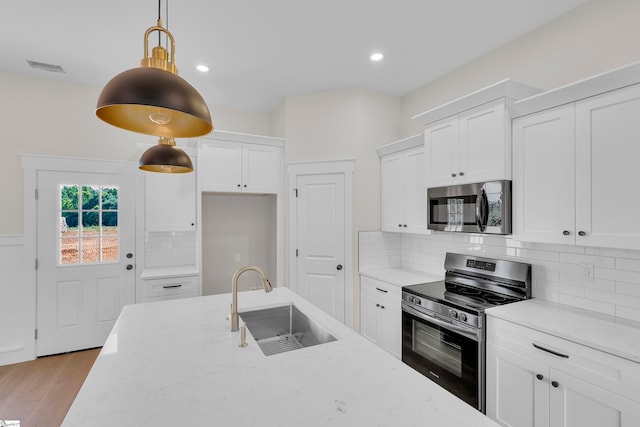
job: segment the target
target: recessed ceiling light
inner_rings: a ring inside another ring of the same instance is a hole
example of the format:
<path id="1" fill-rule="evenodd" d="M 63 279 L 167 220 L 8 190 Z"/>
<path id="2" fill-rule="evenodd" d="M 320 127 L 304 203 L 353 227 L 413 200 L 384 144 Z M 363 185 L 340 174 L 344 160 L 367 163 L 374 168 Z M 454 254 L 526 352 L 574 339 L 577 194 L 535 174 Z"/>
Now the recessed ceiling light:
<path id="1" fill-rule="evenodd" d="M 200 64 L 196 66 L 196 69 L 201 72 L 205 73 L 210 71 L 210 68 L 207 66 L 203 64 Z"/>
<path id="2" fill-rule="evenodd" d="M 370 59 L 373 62 L 380 62 L 384 57 L 385 56 L 381 53 L 378 52 L 371 54 Z"/>

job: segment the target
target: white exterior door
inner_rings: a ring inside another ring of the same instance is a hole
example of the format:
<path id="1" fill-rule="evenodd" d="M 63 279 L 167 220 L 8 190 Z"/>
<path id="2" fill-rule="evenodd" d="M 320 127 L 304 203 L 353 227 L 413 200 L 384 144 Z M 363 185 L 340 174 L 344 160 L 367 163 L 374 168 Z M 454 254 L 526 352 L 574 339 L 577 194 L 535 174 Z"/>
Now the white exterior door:
<path id="1" fill-rule="evenodd" d="M 294 201 L 297 205 L 297 288 L 300 295 L 344 323 L 345 319 L 345 191 L 344 174 L 322 174 L 320 175 L 302 175 L 297 177 L 297 197 Z"/>
<path id="2" fill-rule="evenodd" d="M 36 353 L 39 356 L 101 346 L 112 328 L 123 306 L 135 302 L 135 174 L 104 174 L 39 171 L 37 177 L 38 198 L 37 205 L 37 330 Z"/>

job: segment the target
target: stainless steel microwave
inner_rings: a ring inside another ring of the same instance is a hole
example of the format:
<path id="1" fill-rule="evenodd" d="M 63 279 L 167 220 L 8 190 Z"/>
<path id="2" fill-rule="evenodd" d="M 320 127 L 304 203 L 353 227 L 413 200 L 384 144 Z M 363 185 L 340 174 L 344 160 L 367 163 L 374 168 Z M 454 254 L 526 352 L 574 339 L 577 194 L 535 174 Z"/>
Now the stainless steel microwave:
<path id="1" fill-rule="evenodd" d="M 440 231 L 497 234 L 511 234 L 512 230 L 511 214 L 512 210 L 511 195 L 511 181 L 503 181 L 505 180 L 432 188 L 427 189 L 428 207 L 428 229 Z"/>

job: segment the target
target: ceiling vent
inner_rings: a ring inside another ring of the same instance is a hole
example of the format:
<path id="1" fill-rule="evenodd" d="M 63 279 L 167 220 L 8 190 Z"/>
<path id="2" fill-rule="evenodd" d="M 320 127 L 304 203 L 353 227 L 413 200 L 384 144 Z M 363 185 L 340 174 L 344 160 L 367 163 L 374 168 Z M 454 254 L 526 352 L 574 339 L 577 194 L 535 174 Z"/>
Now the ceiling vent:
<path id="1" fill-rule="evenodd" d="M 26 62 L 33 68 L 35 69 L 39 69 L 52 72 L 65 73 L 67 72 L 59 65 L 50 64 L 34 61 L 27 60 Z"/>

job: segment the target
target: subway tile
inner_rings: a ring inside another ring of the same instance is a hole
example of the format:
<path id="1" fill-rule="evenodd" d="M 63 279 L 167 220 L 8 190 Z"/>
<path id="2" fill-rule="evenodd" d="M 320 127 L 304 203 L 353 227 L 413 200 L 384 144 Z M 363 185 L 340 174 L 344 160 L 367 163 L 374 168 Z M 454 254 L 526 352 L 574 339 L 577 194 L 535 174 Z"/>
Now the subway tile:
<path id="1" fill-rule="evenodd" d="M 640 260 L 623 258 L 616 258 L 615 268 L 619 270 L 623 270 L 630 271 L 640 272 Z"/>
<path id="2" fill-rule="evenodd" d="M 568 253 L 559 253 L 560 261 L 562 262 L 578 264 L 592 264 L 595 266 L 609 268 L 616 268 L 616 259 L 612 257 L 608 257 L 593 255 L 588 255 Z"/>
<path id="3" fill-rule="evenodd" d="M 640 272 L 627 271 L 621 270 L 612 269 L 596 267 L 594 273 L 595 278 L 599 279 L 598 278 L 611 280 L 632 283 L 640 283 Z"/>
<path id="4" fill-rule="evenodd" d="M 587 289 L 586 294 L 587 298 L 603 302 L 608 303 L 614 304 L 618 306 L 630 307 L 636 309 L 640 309 L 640 297 L 626 295 L 610 292 L 595 290 Z"/>
<path id="5" fill-rule="evenodd" d="M 563 294 L 576 296 L 581 297 L 586 297 L 586 289 L 581 286 L 564 283 L 547 281 L 542 281 L 536 280 L 533 285 L 533 290 L 537 289 L 543 291 L 552 292 L 556 294 Z"/>
<path id="6" fill-rule="evenodd" d="M 589 254 L 601 256 L 607 256 L 619 258 L 640 259 L 640 251 L 623 249 L 587 247 L 586 249 L 586 253 Z"/>
<path id="7" fill-rule="evenodd" d="M 632 308 L 620 306 L 617 306 L 616 309 L 615 316 L 617 317 L 626 319 L 640 322 L 640 310 Z"/>
<path id="8" fill-rule="evenodd" d="M 620 294 L 636 296 L 640 296 L 640 284 L 636 283 L 615 282 L 615 292 Z"/>
<path id="9" fill-rule="evenodd" d="M 559 294 L 558 302 L 564 304 L 584 309 L 598 312 L 610 315 L 615 316 L 615 305 L 610 303 L 583 298 L 570 295 L 563 294 Z"/>
<path id="10" fill-rule="evenodd" d="M 559 282 L 574 285 L 581 286 L 585 288 L 597 289 L 600 290 L 614 292 L 617 283 L 612 280 L 602 279 L 593 278 L 595 279 L 592 281 L 585 279 L 582 275 L 578 274 L 578 275 L 566 273 L 559 273 Z"/>

